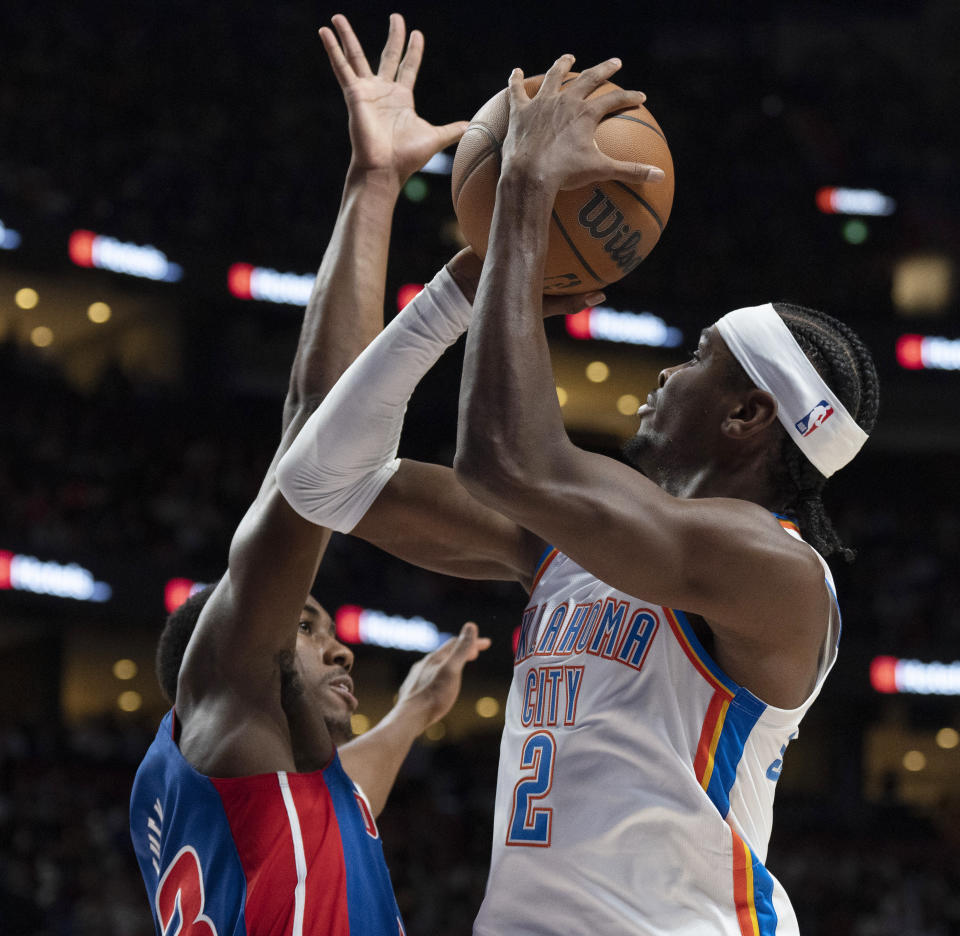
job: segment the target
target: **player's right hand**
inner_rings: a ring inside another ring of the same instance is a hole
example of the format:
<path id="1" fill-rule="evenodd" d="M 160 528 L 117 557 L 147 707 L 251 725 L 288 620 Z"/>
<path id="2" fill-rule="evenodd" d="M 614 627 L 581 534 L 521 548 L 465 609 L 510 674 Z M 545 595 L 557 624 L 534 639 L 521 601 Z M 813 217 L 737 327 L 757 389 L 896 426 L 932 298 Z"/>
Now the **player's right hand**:
<path id="1" fill-rule="evenodd" d="M 591 94 L 610 79 L 621 66 L 620 59 L 612 58 L 586 69 L 574 78 L 568 79 L 575 58 L 568 54 L 560 57 L 547 72 L 535 96 L 531 99 L 525 90 L 523 71 L 516 69 L 511 73 L 508 86 L 510 110 L 509 126 L 502 148 L 502 176 L 513 174 L 525 176 L 554 191 L 579 188 L 593 181 L 614 180 L 629 183 L 662 181 L 665 176 L 659 167 L 615 159 L 603 153 L 596 144 L 595 135 L 599 124 L 609 113 L 641 105 L 647 97 L 643 93 L 619 88 L 595 97 Z"/>
<path id="2" fill-rule="evenodd" d="M 362 170 L 388 171 L 401 185 L 436 153 L 457 141 L 469 125 L 464 120 L 436 127 L 422 118 L 415 111 L 413 90 L 423 54 L 424 38 L 420 31 L 412 30 L 404 52 L 406 30 L 403 17 L 396 13 L 390 15 L 389 31 L 377 72 L 373 72 L 347 18 L 339 13 L 332 18 L 333 28 L 321 27 L 319 34 L 348 107 L 350 136 L 353 149 L 351 168 Z"/>

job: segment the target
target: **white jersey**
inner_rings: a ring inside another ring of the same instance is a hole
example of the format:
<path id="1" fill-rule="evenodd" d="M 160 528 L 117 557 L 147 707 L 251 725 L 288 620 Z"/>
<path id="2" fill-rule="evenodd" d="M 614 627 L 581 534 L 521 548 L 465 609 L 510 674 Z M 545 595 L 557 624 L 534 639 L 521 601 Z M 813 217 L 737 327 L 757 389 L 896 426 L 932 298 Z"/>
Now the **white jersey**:
<path id="1" fill-rule="evenodd" d="M 491 866 L 485 898 L 474 927 L 475 936 L 643 934 L 647 936 L 782 936 L 799 932 L 786 892 L 764 866 L 771 828 L 774 793 L 787 746 L 835 660 L 840 621 L 835 602 L 815 688 L 802 706 L 788 711 L 769 706 L 731 680 L 708 655 L 682 612 L 653 605 L 611 588 L 554 549 L 543 556 L 521 624 L 500 755 Z M 799 537 L 792 522 L 780 520 L 789 533 Z M 832 578 L 824 562 L 826 580 L 833 593 Z"/>

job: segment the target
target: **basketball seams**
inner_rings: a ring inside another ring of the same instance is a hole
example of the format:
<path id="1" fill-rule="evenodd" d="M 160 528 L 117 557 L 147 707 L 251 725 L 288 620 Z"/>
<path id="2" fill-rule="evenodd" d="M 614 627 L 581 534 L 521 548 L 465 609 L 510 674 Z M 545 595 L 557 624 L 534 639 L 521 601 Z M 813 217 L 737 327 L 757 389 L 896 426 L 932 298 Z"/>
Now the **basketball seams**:
<path id="1" fill-rule="evenodd" d="M 495 129 L 487 124 L 480 122 L 476 122 L 470 124 L 465 132 L 465 134 L 473 130 L 478 130 L 484 134 L 490 142 L 493 149 L 498 155 L 502 155 L 502 141 L 497 137 Z"/>
<path id="2" fill-rule="evenodd" d="M 606 282 L 592 269 L 576 246 L 554 209 L 551 212 L 552 219 L 557 226 L 558 230 L 586 273 L 596 280 L 601 286 L 606 285 Z"/>
<path id="3" fill-rule="evenodd" d="M 665 225 L 653 207 L 633 189 L 628 185 L 617 180 L 610 180 L 610 183 L 621 189 L 630 195 L 647 210 L 658 226 L 662 234 Z"/>
<path id="4" fill-rule="evenodd" d="M 477 159 L 473 163 L 468 173 L 464 173 L 464 175 L 460 182 L 458 187 L 454 194 L 454 205 L 455 213 L 459 205 L 460 196 L 464 188 L 477 171 L 490 159 L 490 157 L 496 155 L 495 151 L 489 150 Z"/>
<path id="5" fill-rule="evenodd" d="M 652 131 L 666 143 L 666 138 L 660 129 L 649 122 L 625 113 L 614 113 L 605 118 L 605 120 L 620 119 L 632 121 L 643 125 Z"/>

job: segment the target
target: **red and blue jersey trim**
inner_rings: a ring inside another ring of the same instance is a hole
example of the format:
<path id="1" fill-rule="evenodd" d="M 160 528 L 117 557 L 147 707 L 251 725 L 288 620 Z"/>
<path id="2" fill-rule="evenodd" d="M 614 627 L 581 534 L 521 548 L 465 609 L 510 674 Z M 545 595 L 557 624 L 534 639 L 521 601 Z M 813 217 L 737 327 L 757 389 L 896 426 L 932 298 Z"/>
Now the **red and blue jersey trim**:
<path id="1" fill-rule="evenodd" d="M 559 551 L 556 547 L 548 546 L 538 559 L 534 569 L 534 574 L 529 593 L 532 595 L 547 569 L 559 553 Z"/>
<path id="2" fill-rule="evenodd" d="M 704 649 L 684 613 L 673 609 L 664 608 L 668 622 L 678 642 L 693 665 L 714 689 L 703 723 L 694 762 L 694 769 L 697 779 L 720 814 L 726 818 L 730 807 L 729 797 L 748 737 L 767 706 L 749 691 L 741 687 L 728 677 Z"/>
<path id="3" fill-rule="evenodd" d="M 737 833 L 731 829 L 733 840 L 733 893 L 741 936 L 776 936 L 778 918 L 773 905 L 773 879 L 766 867 L 757 859 L 753 852 Z"/>
<path id="4" fill-rule="evenodd" d="M 694 666 L 714 689 L 703 722 L 693 765 L 696 778 L 722 817 L 727 818 L 730 808 L 730 795 L 749 735 L 768 706 L 729 678 L 704 649 L 683 612 L 664 608 L 670 626 L 680 645 Z M 731 827 L 733 839 L 733 893 L 741 936 L 775 936 L 778 918 L 773 905 L 773 878 L 749 847 Z"/>

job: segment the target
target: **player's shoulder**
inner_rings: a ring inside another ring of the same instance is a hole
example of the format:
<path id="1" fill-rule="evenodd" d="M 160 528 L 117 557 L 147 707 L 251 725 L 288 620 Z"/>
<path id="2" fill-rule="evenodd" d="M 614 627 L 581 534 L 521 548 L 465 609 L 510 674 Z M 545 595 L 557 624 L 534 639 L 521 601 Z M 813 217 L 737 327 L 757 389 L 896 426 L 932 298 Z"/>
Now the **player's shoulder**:
<path id="1" fill-rule="evenodd" d="M 691 500 L 688 505 L 691 518 L 686 541 L 697 560 L 693 563 L 715 592 L 718 588 L 725 595 L 714 610 L 734 611 L 738 616 L 751 606 L 768 612 L 788 599 L 799 603 L 798 608 L 810 606 L 815 619 L 819 617 L 825 574 L 824 563 L 818 553 L 804 539 L 796 521 L 754 502 L 735 498 L 707 498 L 700 500 Z"/>
<path id="2" fill-rule="evenodd" d="M 709 510 L 711 523 L 719 529 L 729 541 L 734 542 L 738 539 L 805 555 L 812 551 L 804 539 L 797 520 L 789 515 L 777 512 L 753 501 L 740 498 L 718 497 L 691 499 L 687 502 L 694 515 L 702 507 L 705 519 Z"/>
<path id="3" fill-rule="evenodd" d="M 286 770 L 295 770 L 288 722 L 278 699 L 275 706 L 252 706 L 243 698 L 222 690 L 209 692 L 200 700 L 181 700 L 178 693 L 177 709 L 179 724 L 177 743 L 180 754 L 196 772 L 212 777 L 240 777 Z"/>

